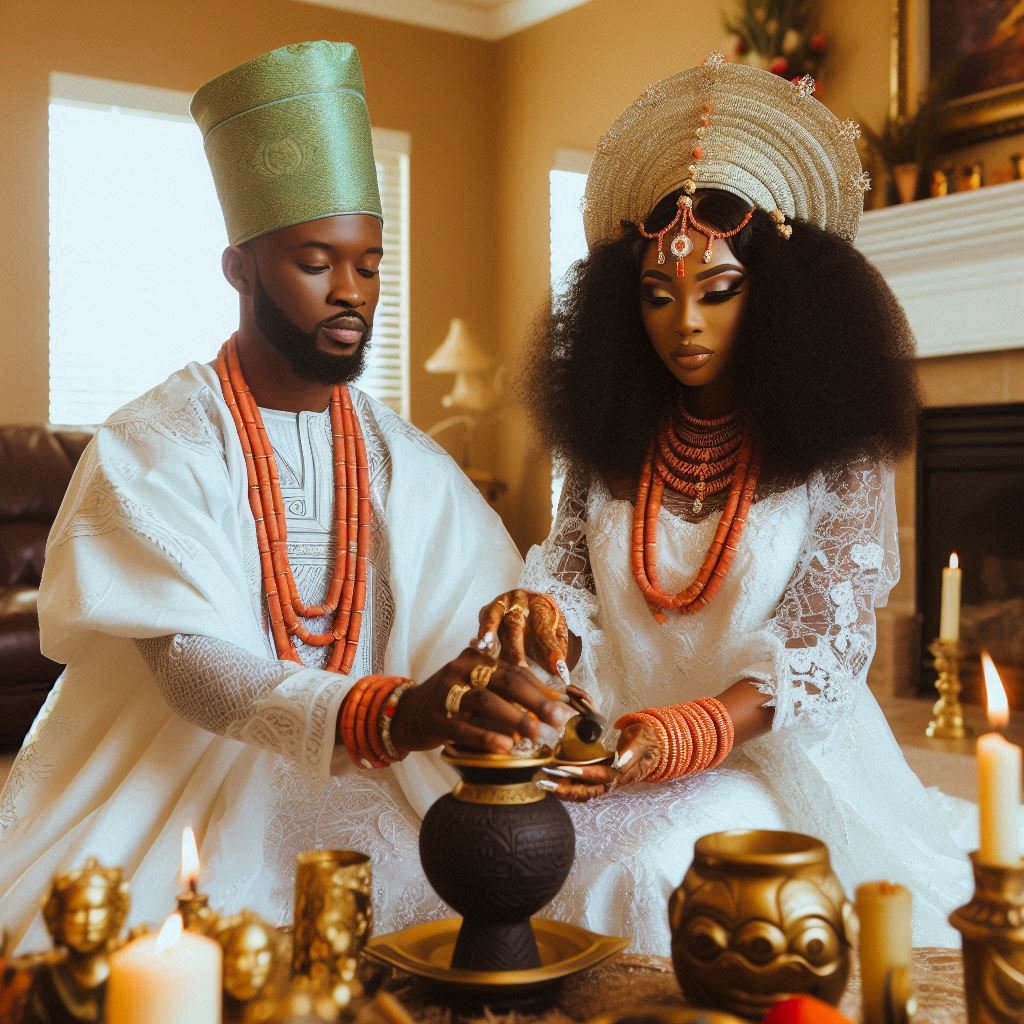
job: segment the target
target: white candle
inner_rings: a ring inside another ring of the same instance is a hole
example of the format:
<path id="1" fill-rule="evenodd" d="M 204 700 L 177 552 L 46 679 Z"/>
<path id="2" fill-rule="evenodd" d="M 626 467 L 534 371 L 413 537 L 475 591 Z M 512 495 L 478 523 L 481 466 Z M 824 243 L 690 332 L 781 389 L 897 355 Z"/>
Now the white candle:
<path id="1" fill-rule="evenodd" d="M 887 1009 L 888 1001 L 887 983 L 891 971 L 901 966 L 909 969 L 911 958 L 911 893 L 902 886 L 886 881 L 863 883 L 856 891 L 855 903 L 859 924 L 859 956 L 861 973 L 863 1024 L 884 1024 L 888 1019 Z"/>
<path id="2" fill-rule="evenodd" d="M 980 822 L 979 860 L 987 864 L 1013 866 L 1019 862 L 1018 817 L 1022 791 L 1022 750 L 995 731 L 980 736 L 977 744 Z M 1009 721 L 1008 701 L 994 664 L 986 651 L 982 655 L 989 723 L 994 730 L 1005 728 Z"/>
<path id="3" fill-rule="evenodd" d="M 221 964 L 222 956 L 220 944 L 205 936 L 184 931 L 180 914 L 172 914 L 158 934 L 143 936 L 112 954 L 106 996 L 105 1023 L 113 1024 L 220 1024 L 222 997 Z"/>
<path id="4" fill-rule="evenodd" d="M 942 569 L 942 586 L 941 593 L 939 639 L 949 641 L 958 641 L 960 634 L 960 612 L 962 571 L 959 567 L 958 553 L 954 552 L 950 554 L 949 566 Z"/>

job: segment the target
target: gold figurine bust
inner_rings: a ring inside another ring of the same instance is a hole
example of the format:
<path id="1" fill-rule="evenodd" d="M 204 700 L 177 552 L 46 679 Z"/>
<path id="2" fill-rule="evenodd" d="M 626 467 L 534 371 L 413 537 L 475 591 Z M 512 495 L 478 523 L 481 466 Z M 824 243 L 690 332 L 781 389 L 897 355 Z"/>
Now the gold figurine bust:
<path id="1" fill-rule="evenodd" d="M 56 876 L 43 908 L 44 919 L 56 948 L 65 954 L 58 962 L 45 965 L 36 973 L 25 1019 L 26 1024 L 96 1024 L 102 1019 L 105 987 L 109 972 L 109 956 L 121 943 L 121 932 L 129 907 L 129 891 L 120 868 L 105 868 L 94 858 L 90 858 L 82 868 Z"/>
<path id="2" fill-rule="evenodd" d="M 827 848 L 820 840 L 795 833 L 760 830 L 737 830 L 704 836 L 695 843 L 694 861 L 669 904 L 673 963 L 683 991 L 691 1003 L 726 1010 L 737 1015 L 760 1019 L 774 1003 L 790 996 L 809 994 L 834 1005 L 839 1001 L 848 980 L 852 910 L 830 866 Z"/>
<path id="3" fill-rule="evenodd" d="M 220 920 L 212 935 L 223 948 L 223 983 L 225 1020 L 241 1020 L 247 1005 L 255 1000 L 268 998 L 276 994 L 287 981 L 289 965 L 285 939 L 277 929 L 251 911 L 244 910 L 240 913 Z"/>

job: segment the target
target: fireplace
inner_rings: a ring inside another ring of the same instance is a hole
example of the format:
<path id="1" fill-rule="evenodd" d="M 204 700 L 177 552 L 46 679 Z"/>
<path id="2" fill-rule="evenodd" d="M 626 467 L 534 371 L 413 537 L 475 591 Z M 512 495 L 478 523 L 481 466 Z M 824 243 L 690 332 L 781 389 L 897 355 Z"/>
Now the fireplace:
<path id="1" fill-rule="evenodd" d="M 941 569 L 956 550 L 963 572 L 961 639 L 966 651 L 961 668 L 965 702 L 980 702 L 983 689 L 978 654 L 986 648 L 995 660 L 1013 707 L 1024 708 L 1024 403 L 925 409 L 919 423 L 916 471 L 916 602 L 920 627 L 918 692 L 923 696 L 933 696 L 935 675 L 927 647 L 938 634 Z"/>

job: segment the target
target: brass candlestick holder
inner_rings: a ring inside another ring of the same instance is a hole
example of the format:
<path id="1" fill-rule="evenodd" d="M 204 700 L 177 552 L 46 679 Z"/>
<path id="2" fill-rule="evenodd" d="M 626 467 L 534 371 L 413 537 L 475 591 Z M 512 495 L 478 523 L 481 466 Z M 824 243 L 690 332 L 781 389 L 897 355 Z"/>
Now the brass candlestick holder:
<path id="1" fill-rule="evenodd" d="M 187 891 L 178 895 L 177 900 L 177 910 L 181 915 L 185 929 L 207 935 L 212 935 L 218 924 L 218 914 L 208 906 L 208 896 L 197 891 L 194 886 Z"/>
<path id="2" fill-rule="evenodd" d="M 976 891 L 969 903 L 953 912 L 949 921 L 962 935 L 965 994 L 970 1024 L 1019 1024 L 1024 1018 L 1023 980 L 1024 976 L 1024 859 L 1012 866 L 984 864 L 975 852 L 971 856 Z"/>
<path id="3" fill-rule="evenodd" d="M 926 729 L 926 737 L 941 739 L 963 739 L 971 735 L 971 730 L 965 725 L 960 697 L 962 688 L 959 673 L 959 665 L 963 647 L 959 641 L 936 639 L 928 647 L 933 657 L 937 678 L 935 685 L 940 697 L 933 706 L 933 716 Z"/>

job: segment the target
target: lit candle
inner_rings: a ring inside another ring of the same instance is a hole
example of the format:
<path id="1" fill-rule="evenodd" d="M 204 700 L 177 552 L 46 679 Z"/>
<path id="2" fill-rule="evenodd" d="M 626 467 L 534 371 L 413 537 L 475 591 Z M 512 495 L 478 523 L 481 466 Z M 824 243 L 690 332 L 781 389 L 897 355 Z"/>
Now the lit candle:
<path id="1" fill-rule="evenodd" d="M 995 730 L 980 737 L 977 744 L 980 822 L 980 837 L 979 860 L 987 864 L 1013 866 L 1019 862 L 1018 815 L 1021 802 L 1022 748 L 1009 742 Z M 1009 721 L 1008 700 L 995 666 L 987 652 L 982 653 L 982 662 L 985 680 L 988 719 L 993 730 L 1005 728 Z"/>
<path id="2" fill-rule="evenodd" d="M 909 970 L 911 958 L 911 893 L 902 886 L 886 881 L 863 883 L 856 891 L 855 902 L 859 923 L 859 955 L 861 974 L 863 1024 L 883 1024 L 887 1021 L 888 995 L 888 978 L 894 969 L 903 967 Z"/>
<path id="3" fill-rule="evenodd" d="M 195 895 L 198 890 L 199 860 L 198 850 L 194 832 L 190 825 L 183 829 L 181 845 L 181 866 L 180 871 L 183 890 Z"/>
<path id="4" fill-rule="evenodd" d="M 947 641 L 958 641 L 960 634 L 960 614 L 962 571 L 959 567 L 958 553 L 954 552 L 950 555 L 949 566 L 942 569 L 942 586 L 941 593 L 939 639 Z"/>
<path id="5" fill-rule="evenodd" d="M 221 946 L 206 936 L 184 931 L 180 915 L 176 913 L 169 917 L 158 935 L 145 935 L 112 954 L 106 996 L 105 1024 L 204 1024 L 221 1024 Z"/>
<path id="6" fill-rule="evenodd" d="M 198 850 L 193 829 L 187 825 L 183 830 L 181 845 L 181 862 L 180 875 L 183 892 L 177 897 L 177 908 L 187 930 L 208 934 L 216 923 L 217 915 L 208 907 L 208 896 L 198 891 L 199 861 Z"/>

